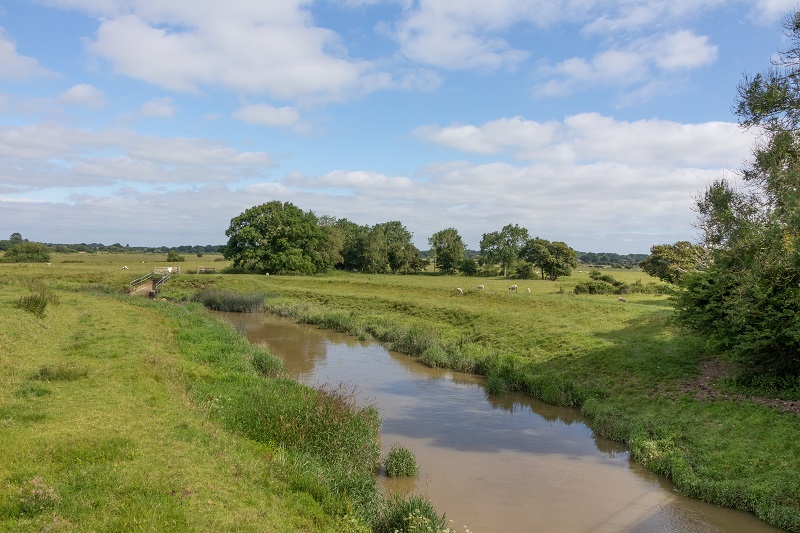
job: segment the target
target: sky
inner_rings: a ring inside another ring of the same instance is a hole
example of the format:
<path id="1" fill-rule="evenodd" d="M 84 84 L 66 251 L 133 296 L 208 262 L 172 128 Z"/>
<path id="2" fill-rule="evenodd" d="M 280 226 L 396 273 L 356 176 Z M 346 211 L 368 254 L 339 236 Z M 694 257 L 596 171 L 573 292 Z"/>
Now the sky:
<path id="1" fill-rule="evenodd" d="M 775 54 L 788 45 L 780 22 L 798 3 L 783 0 L 0 0 L 0 240 L 17 233 L 32 241 L 160 246 L 224 244 L 231 219 L 250 208 L 276 199 L 304 210 L 368 225 L 400 220 L 421 250 L 429 249 L 428 239 L 441 229 L 456 228 L 469 249 L 478 249 L 482 235 L 515 223 L 534 235 L 587 252 L 648 253 L 651 245 L 698 239 L 693 199 L 716 179 L 734 179 L 749 157 L 758 132 L 742 130 L 732 111 L 741 77 L 766 70 Z"/>

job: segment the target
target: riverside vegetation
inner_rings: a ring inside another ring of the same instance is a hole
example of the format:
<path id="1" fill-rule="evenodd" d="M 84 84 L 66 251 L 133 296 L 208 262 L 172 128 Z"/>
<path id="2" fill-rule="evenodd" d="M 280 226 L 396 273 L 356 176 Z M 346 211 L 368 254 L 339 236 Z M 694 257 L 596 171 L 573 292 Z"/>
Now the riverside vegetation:
<path id="1" fill-rule="evenodd" d="M 228 529 L 350 531 L 391 531 L 427 523 L 432 530 L 444 529 L 443 520 L 424 500 L 380 499 L 371 478 L 378 459 L 375 441 L 378 420 L 370 406 L 355 406 L 347 389 L 315 391 L 279 377 L 280 365 L 190 303 L 185 306 L 117 296 L 137 271 L 121 272 L 121 264 L 138 262 L 138 255 L 101 255 L 55 256 L 52 266 L 0 265 L 0 339 L 5 350 L 0 354 L 0 477 L 0 523 L 7 529 L 149 529 L 183 530 Z M 591 420 L 595 432 L 628 444 L 634 460 L 672 479 L 680 491 L 693 497 L 755 513 L 765 521 L 791 531 L 800 531 L 800 426 L 797 413 L 779 407 L 797 399 L 798 390 L 776 403 L 773 391 L 740 388 L 723 375 L 711 387 L 700 380 L 704 367 L 725 368 L 698 338 L 677 330 L 672 321 L 672 304 L 668 295 L 626 294 L 627 304 L 610 295 L 575 294 L 574 286 L 590 280 L 588 273 L 576 272 L 557 281 L 522 281 L 520 293 L 510 293 L 503 278 L 480 278 L 485 290 L 470 288 L 465 277 L 333 274 L 329 276 L 269 276 L 210 274 L 174 276 L 162 289 L 167 300 L 190 302 L 201 291 L 261 296 L 268 311 L 379 342 L 434 365 L 486 375 L 491 392 L 521 391 L 550 403 L 579 407 Z M 41 320 L 19 308 L 16 302 L 32 292 L 32 281 L 43 285 L 61 303 L 45 309 Z M 630 284 L 653 281 L 641 272 L 619 270 L 612 277 Z M 343 440 L 360 452 L 358 461 L 336 453 Z M 290 420 L 319 432 L 289 432 L 283 441 L 280 437 Z M 181 264 L 182 273 L 211 261 L 208 257 Z"/>

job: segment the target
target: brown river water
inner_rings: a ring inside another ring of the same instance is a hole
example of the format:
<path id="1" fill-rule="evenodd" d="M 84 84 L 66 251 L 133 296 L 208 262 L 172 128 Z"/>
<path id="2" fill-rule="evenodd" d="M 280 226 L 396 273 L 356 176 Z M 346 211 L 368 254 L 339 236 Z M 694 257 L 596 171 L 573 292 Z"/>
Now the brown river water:
<path id="1" fill-rule="evenodd" d="M 400 444 L 414 452 L 421 471 L 417 478 L 397 480 L 379 476 L 378 481 L 386 491 L 425 494 L 458 532 L 467 527 L 472 533 L 591 532 L 778 532 L 752 515 L 708 504 L 678 495 L 670 481 L 632 462 L 625 445 L 596 436 L 578 410 L 548 405 L 521 395 L 489 396 L 479 376 L 426 367 L 410 357 L 388 351 L 382 345 L 265 314 L 218 313 L 245 334 L 252 343 L 262 344 L 282 359 L 291 377 L 310 385 L 347 383 L 356 387 L 361 400 L 377 406 L 382 417 L 381 439 L 384 455 L 393 444 Z"/>

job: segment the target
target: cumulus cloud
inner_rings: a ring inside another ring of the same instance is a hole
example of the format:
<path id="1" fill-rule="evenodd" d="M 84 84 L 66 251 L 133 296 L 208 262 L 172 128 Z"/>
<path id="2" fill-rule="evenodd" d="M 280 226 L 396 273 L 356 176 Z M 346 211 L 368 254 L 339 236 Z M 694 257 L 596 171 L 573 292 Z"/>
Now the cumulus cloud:
<path id="1" fill-rule="evenodd" d="M 540 96 L 557 96 L 599 85 L 628 86 L 652 82 L 660 77 L 672 76 L 677 72 L 703 67 L 713 63 L 717 56 L 717 46 L 709 43 L 708 37 L 696 35 L 687 29 L 675 32 L 638 39 L 622 48 L 616 48 L 600 52 L 590 59 L 576 57 L 570 58 L 553 65 L 544 64 L 538 70 L 538 77 L 544 80 L 535 87 L 535 95 Z"/>
<path id="2" fill-rule="evenodd" d="M 0 29 L 0 79 L 8 79 L 16 81 L 26 80 L 34 77 L 49 76 L 55 75 L 44 67 L 34 58 L 19 54 L 16 49 L 16 45 L 13 41 L 1 27 Z"/>
<path id="3" fill-rule="evenodd" d="M 340 99 L 359 87 L 359 83 L 373 74 L 367 62 L 350 60 L 337 34 L 330 30 L 315 26 L 302 0 L 278 2 L 205 2 L 201 5 L 183 0 L 166 3 L 138 2 L 130 13 L 102 20 L 90 49 L 109 63 L 116 72 L 171 90 L 196 92 L 205 87 L 220 87 L 249 94 L 264 93 L 281 99 L 296 98 Z"/>
<path id="4" fill-rule="evenodd" d="M 563 122 L 537 122 L 518 117 L 495 120 L 479 125 L 462 125 L 443 127 L 430 125 L 417 128 L 414 132 L 415 136 L 427 142 L 472 154 L 500 154 L 511 151 L 517 159 L 550 162 L 586 163 L 600 160 L 631 165 L 712 168 L 737 166 L 748 154 L 753 141 L 753 134 L 742 130 L 737 124 L 726 122 L 711 122 L 699 124 L 687 124 L 655 119 L 626 122 L 595 113 L 584 113 L 566 117 Z"/>
<path id="5" fill-rule="evenodd" d="M 102 109 L 106 104 L 104 92 L 89 84 L 76 84 L 58 97 L 58 101 L 63 104 L 90 108 L 95 109 Z"/>

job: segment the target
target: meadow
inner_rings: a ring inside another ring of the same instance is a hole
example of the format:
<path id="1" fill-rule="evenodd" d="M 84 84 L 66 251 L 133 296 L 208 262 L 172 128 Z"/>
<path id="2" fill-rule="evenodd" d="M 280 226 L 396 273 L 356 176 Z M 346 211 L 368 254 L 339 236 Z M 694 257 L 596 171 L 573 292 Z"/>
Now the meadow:
<path id="1" fill-rule="evenodd" d="M 354 414 L 315 442 L 281 441 L 270 433 L 265 406 L 296 396 L 284 415 L 319 404 L 318 396 L 284 381 L 270 359 L 204 313 L 198 304 L 172 305 L 191 301 L 201 290 L 262 296 L 267 311 L 380 342 L 427 363 L 485 375 L 491 392 L 520 391 L 550 403 L 577 407 L 592 420 L 594 432 L 628 444 L 634 460 L 672 479 L 680 491 L 689 496 L 754 513 L 763 520 L 790 531 L 800 531 L 800 424 L 797 414 L 762 400 L 769 391 L 740 391 L 702 341 L 674 327 L 669 295 L 627 294 L 623 303 L 614 295 L 573 294 L 575 283 L 589 279 L 587 268 L 555 281 L 427 275 L 403 276 L 338 273 L 318 277 L 225 275 L 218 256 L 186 257 L 180 272 L 163 286 L 158 302 L 125 296 L 128 281 L 165 262 L 161 255 L 56 254 L 51 266 L 0 264 L 0 427 L 1 524 L 6 527 L 108 530 L 120 525 L 146 530 L 155 524 L 166 530 L 250 528 L 275 523 L 275 530 L 347 531 L 367 527 L 352 509 L 380 508 L 361 474 L 375 457 L 365 437 L 361 463 L 346 465 L 327 446 L 353 432 L 369 436 L 374 422 L 368 406 L 349 405 L 347 394 L 332 394 Z M 41 319 L 14 306 L 38 284 L 57 297 Z M 603 270 L 628 283 L 653 281 L 640 271 Z M 215 274 L 190 274 L 200 266 L 217 267 Z M 713 383 L 702 381 L 707 368 L 715 368 Z M 343 486 L 353 498 L 339 498 Z M 521 287 L 516 293 L 507 290 L 512 283 Z"/>

